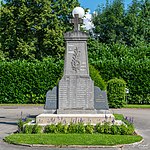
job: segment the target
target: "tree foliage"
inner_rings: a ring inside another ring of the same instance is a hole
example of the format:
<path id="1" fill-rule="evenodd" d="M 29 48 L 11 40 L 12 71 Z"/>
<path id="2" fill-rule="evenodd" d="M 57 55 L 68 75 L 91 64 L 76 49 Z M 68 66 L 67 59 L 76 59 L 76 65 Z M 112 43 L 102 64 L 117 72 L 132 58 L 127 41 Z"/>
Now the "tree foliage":
<path id="1" fill-rule="evenodd" d="M 124 43 L 130 46 L 137 46 L 138 43 L 142 42 L 146 43 L 146 44 L 150 42 L 150 20 L 149 22 L 150 16 L 150 2 L 149 0 L 145 0 L 140 2 L 137 0 L 133 0 L 131 5 L 129 5 L 127 10 L 125 10 L 123 2 L 123 0 L 114 0 L 113 2 L 103 7 L 98 7 L 96 15 L 93 15 L 93 22 L 95 27 L 93 31 L 95 35 L 96 39 L 98 39 L 100 42 L 110 44 L 120 42 L 120 43 Z"/>
<path id="2" fill-rule="evenodd" d="M 95 39 L 89 40 L 88 47 L 89 45 L 89 58 L 91 64 L 95 66 L 95 68 L 99 70 L 101 75 L 105 81 L 107 81 L 115 77 L 124 79 L 127 83 L 127 87 L 130 89 L 130 93 L 128 95 L 128 102 L 131 103 L 150 104 L 150 90 L 149 86 L 150 82 L 149 77 L 150 79 L 150 43 L 150 0 L 144 0 L 140 1 L 136 0 L 132 0 L 132 3 L 125 10 L 124 5 L 122 0 L 114 0 L 111 4 L 107 1 L 106 5 L 102 7 L 102 6 L 97 9 L 97 13 L 93 14 L 93 22 L 95 27 L 93 31 Z"/>
<path id="3" fill-rule="evenodd" d="M 41 59 L 48 56 L 58 57 L 62 57 L 64 50 L 64 46 L 63 33 L 67 31 L 71 28 L 69 23 L 69 19 L 73 8 L 78 5 L 79 5 L 77 0 L 19 0 L 6 0 L 6 3 L 1 5 L 1 9 L 0 14 L 1 18 L 0 23 L 0 30 L 1 34 L 0 39 L 1 46 L 0 53 L 0 58 L 17 59 Z"/>
<path id="4" fill-rule="evenodd" d="M 54 86 L 56 84 L 57 78 L 61 76 L 59 73 L 60 66 L 55 62 L 60 62 L 64 52 L 64 42 L 63 33 L 71 29 L 72 28 L 69 22 L 69 18 L 71 18 L 71 12 L 74 7 L 79 5 L 78 0 L 5 0 L 5 3 L 0 5 L 0 61 L 3 61 L 0 68 L 0 73 L 1 99 L 1 103 L 13 102 L 20 103 L 34 103 L 44 101 L 44 95 L 48 87 Z M 124 0 L 114 0 L 111 4 L 107 1 L 106 6 L 100 7 L 97 9 L 97 13 L 93 17 L 93 22 L 95 26 L 93 30 L 94 39 L 88 40 L 89 61 L 100 73 L 103 79 L 107 81 L 115 77 L 124 79 L 125 80 L 130 91 L 128 98 L 128 102 L 131 103 L 150 104 L 150 98 L 150 52 L 150 0 L 137 1 L 139 0 L 133 0 L 126 10 L 123 1 Z M 98 81 L 99 76 L 97 71 L 92 71 L 94 79 Z M 44 57 L 52 56 L 54 59 L 51 63 L 51 60 L 45 61 Z M 36 59 L 43 60 L 33 64 L 28 62 Z M 22 62 L 20 61 L 12 61 L 12 63 L 6 62 L 14 59 L 27 60 Z M 52 80 L 45 86 L 45 81 L 50 79 Z M 48 76 L 45 72 L 46 67 L 48 70 Z M 40 83 L 44 84 L 41 89 Z M 28 75 L 26 71 L 31 71 Z M 26 64 L 30 63 L 30 67 Z M 19 98 L 15 96 L 19 94 Z M 59 74 L 55 75 L 56 71 Z M 24 84 L 29 82 L 31 84 Z M 13 79 L 17 76 L 16 80 Z M 36 76 L 32 76 L 33 73 Z"/>
<path id="5" fill-rule="evenodd" d="M 107 93 L 108 97 L 109 107 L 114 108 L 120 108 L 124 106 L 125 102 L 125 92 L 126 84 L 124 80 L 123 79 L 119 79 L 115 78 L 110 80 L 109 80 L 107 84 Z"/>
<path id="6" fill-rule="evenodd" d="M 125 80 L 127 84 L 127 88 L 129 88 L 130 92 L 128 95 L 128 102 L 130 103 L 149 104 L 150 102 L 150 92 L 149 94 L 150 88 L 150 66 L 150 44 L 146 44 L 148 45 L 142 44 L 137 47 L 129 47 L 125 45 L 117 43 L 115 44 L 109 45 L 102 43 L 100 43 L 96 40 L 90 39 L 88 43 L 89 57 L 90 64 L 91 64 L 98 70 L 99 70 L 100 74 L 105 81 L 107 81 L 115 77 L 124 79 Z"/>

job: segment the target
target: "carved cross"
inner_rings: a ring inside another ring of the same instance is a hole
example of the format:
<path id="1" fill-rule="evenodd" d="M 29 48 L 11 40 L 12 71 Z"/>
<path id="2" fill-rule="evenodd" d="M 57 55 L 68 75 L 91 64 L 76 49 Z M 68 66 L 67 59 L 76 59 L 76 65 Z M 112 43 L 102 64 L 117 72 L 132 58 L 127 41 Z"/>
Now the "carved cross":
<path id="1" fill-rule="evenodd" d="M 73 23 L 74 23 L 74 31 L 79 31 L 80 29 L 80 24 L 83 23 L 83 19 L 79 18 L 79 15 L 77 14 L 73 15 L 75 16 L 73 20 L 72 18 L 70 22 Z"/>

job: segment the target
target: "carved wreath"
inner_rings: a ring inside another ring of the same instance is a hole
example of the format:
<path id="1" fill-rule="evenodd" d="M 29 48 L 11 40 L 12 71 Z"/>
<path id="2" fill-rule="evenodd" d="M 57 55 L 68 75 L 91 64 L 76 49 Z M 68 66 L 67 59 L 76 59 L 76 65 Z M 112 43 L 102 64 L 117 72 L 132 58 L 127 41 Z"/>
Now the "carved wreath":
<path id="1" fill-rule="evenodd" d="M 79 56 L 80 58 L 80 52 L 77 47 L 76 47 L 73 54 L 71 63 L 72 69 L 73 70 L 76 72 L 79 70 L 80 70 L 80 61 Z"/>

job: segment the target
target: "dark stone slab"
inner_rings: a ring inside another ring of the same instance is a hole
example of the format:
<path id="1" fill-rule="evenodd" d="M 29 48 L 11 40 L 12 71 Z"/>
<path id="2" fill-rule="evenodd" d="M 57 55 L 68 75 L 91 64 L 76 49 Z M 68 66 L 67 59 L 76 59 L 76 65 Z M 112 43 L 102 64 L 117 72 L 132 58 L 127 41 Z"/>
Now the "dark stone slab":
<path id="1" fill-rule="evenodd" d="M 56 111 L 57 107 L 58 103 L 57 105 L 58 101 L 58 92 L 57 87 L 56 85 L 53 89 L 48 91 L 46 95 L 46 101 L 44 109 L 51 109 L 51 110 L 55 109 Z"/>
<path id="2" fill-rule="evenodd" d="M 108 104 L 107 95 L 106 91 L 101 91 L 99 87 L 95 86 L 94 89 L 94 108 L 97 110 L 108 110 L 109 108 Z"/>

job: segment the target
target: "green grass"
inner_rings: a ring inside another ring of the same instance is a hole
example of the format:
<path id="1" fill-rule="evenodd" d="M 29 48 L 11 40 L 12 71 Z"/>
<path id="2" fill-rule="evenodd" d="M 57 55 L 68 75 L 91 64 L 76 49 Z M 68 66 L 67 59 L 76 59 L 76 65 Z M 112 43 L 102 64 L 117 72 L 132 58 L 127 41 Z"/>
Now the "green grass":
<path id="1" fill-rule="evenodd" d="M 148 105 L 140 105 L 136 104 L 138 105 L 132 104 L 127 104 L 129 105 L 125 105 L 124 108 L 150 108 L 150 104 Z"/>
<path id="2" fill-rule="evenodd" d="M 40 106 L 44 106 L 44 104 L 0 104 L 0 106 L 19 106 L 17 107 L 22 106 L 36 106 L 34 107 Z M 124 108 L 150 108 L 150 104 L 148 105 L 140 105 L 136 104 L 138 105 L 132 104 L 127 104 L 129 105 L 125 105 Z"/>
<path id="3" fill-rule="evenodd" d="M 0 106 L 30 106 L 28 107 L 33 106 L 44 106 L 44 104 L 0 104 Z"/>
<path id="4" fill-rule="evenodd" d="M 141 136 L 133 135 L 115 135 L 97 134 L 13 134 L 5 138 L 5 141 L 9 143 L 18 144 L 33 144 L 52 145 L 91 145 L 109 145 L 109 146 L 121 144 L 127 144 L 137 142 L 142 140 L 142 138 Z"/>
<path id="5" fill-rule="evenodd" d="M 121 114 L 113 114 L 115 118 L 115 120 L 123 120 L 124 118 L 125 117 Z"/>

